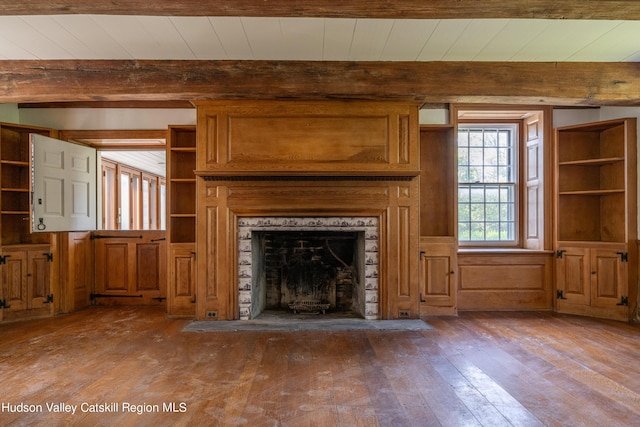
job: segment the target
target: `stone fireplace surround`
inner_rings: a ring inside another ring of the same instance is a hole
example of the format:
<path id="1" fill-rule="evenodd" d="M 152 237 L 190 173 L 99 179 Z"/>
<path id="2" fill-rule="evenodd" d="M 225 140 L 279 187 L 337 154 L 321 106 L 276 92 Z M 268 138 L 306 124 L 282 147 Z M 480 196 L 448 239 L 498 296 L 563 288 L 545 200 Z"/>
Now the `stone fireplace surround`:
<path id="1" fill-rule="evenodd" d="M 257 285 L 254 279 L 252 233 L 256 231 L 327 231 L 364 232 L 365 240 L 365 284 L 361 291 L 365 295 L 360 295 L 361 300 L 365 301 L 364 312 L 364 319 L 373 320 L 379 319 L 379 276 L 378 259 L 379 237 L 379 221 L 377 217 L 244 217 L 238 219 L 237 235 L 238 261 L 238 304 L 240 320 L 247 320 L 252 319 L 253 300 Z"/>

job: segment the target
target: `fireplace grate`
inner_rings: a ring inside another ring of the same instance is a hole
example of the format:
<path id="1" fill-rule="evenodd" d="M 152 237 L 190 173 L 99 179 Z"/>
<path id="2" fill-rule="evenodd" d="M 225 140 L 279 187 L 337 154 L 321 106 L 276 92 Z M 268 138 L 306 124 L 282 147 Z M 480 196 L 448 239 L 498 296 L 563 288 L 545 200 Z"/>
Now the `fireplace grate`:
<path id="1" fill-rule="evenodd" d="M 327 303 L 322 303 L 318 301 L 308 300 L 303 300 L 301 301 L 295 301 L 289 304 L 290 309 L 292 309 L 295 314 L 299 313 L 316 314 L 320 313 L 325 314 L 327 309 L 331 306 Z"/>

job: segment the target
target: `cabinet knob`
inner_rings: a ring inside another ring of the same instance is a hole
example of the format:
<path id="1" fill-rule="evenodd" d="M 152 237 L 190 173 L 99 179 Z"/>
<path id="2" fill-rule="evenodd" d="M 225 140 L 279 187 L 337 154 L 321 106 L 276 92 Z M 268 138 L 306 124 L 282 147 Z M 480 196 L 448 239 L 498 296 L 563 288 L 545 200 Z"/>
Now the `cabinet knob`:
<path id="1" fill-rule="evenodd" d="M 596 274 L 596 271 L 592 271 L 591 274 L 594 275 Z"/>

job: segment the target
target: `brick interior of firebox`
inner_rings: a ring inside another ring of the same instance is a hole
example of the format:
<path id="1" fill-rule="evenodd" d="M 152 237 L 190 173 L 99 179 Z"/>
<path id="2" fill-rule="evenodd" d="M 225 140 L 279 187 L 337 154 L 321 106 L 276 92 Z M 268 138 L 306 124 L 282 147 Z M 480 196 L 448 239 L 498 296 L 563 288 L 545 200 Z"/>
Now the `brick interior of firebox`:
<path id="1" fill-rule="evenodd" d="M 280 310 L 292 312 L 297 307 L 297 312 L 311 314 L 361 314 L 363 310 L 364 298 L 358 294 L 364 285 L 364 262 L 363 258 L 364 244 L 364 232 L 314 231 L 265 231 L 255 233 L 254 240 L 258 247 L 257 255 L 259 259 L 254 259 L 254 266 L 259 268 L 259 282 L 264 291 L 259 293 L 265 310 Z M 310 307 L 300 306 L 299 302 L 312 303 Z"/>

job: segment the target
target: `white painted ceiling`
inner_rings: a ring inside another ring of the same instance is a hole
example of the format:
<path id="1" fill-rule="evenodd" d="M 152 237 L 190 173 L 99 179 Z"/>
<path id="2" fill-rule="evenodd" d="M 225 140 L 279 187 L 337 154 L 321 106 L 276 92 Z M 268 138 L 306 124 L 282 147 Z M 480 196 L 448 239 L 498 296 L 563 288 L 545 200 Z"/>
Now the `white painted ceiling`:
<path id="1" fill-rule="evenodd" d="M 137 169 L 157 175 L 162 177 L 166 176 L 166 152 L 163 150 L 147 150 L 141 151 L 119 150 L 115 151 L 111 150 L 105 150 L 100 152 L 102 157 L 112 160 L 121 164 L 131 166 Z"/>
<path id="2" fill-rule="evenodd" d="M 379 19 L 218 17 L 173 17 L 90 15 L 48 15 L 44 16 L 0 16 L 0 59 L 52 60 L 57 59 L 162 59 L 185 60 L 271 60 L 355 61 L 521 61 L 640 62 L 640 21 L 512 19 Z"/>

